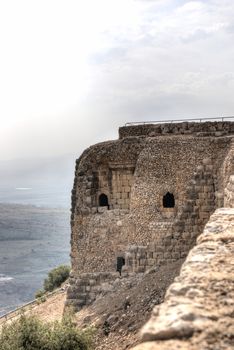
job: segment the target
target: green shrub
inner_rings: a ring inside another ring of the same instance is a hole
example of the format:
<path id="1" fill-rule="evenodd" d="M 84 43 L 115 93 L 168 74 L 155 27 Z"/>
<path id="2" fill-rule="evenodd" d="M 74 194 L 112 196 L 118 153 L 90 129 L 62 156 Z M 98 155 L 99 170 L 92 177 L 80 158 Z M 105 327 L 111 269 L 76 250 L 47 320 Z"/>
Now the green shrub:
<path id="1" fill-rule="evenodd" d="M 90 330 L 82 331 L 78 330 L 70 318 L 65 318 L 60 322 L 48 323 L 44 323 L 34 316 L 27 316 L 23 315 L 18 320 L 14 321 L 8 325 L 3 326 L 0 336 L 0 350 L 89 350 L 92 342 L 92 331 Z"/>
<path id="2" fill-rule="evenodd" d="M 36 300 L 37 305 L 41 305 L 39 304 L 46 302 L 47 300 L 46 296 L 44 295 L 41 297 L 36 299 Z"/>
<path id="3" fill-rule="evenodd" d="M 44 289 L 47 293 L 47 291 L 52 291 L 57 288 L 61 286 L 61 285 L 69 276 L 70 271 L 70 267 L 65 265 L 58 266 L 60 267 L 55 268 L 48 273 L 48 277 L 44 280 Z"/>
<path id="4" fill-rule="evenodd" d="M 36 291 L 35 296 L 36 300 L 38 298 L 41 298 L 43 295 L 44 297 L 45 291 L 41 289 L 37 291 Z"/>

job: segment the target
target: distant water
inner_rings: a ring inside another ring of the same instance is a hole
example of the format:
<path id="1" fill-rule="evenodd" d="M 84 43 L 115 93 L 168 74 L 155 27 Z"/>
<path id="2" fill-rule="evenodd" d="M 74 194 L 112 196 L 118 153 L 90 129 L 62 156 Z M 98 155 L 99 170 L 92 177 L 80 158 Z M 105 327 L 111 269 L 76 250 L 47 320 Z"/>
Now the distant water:
<path id="1" fill-rule="evenodd" d="M 58 187 L 42 188 L 41 187 L 35 188 L 17 187 L 19 188 L 3 188 L 5 189 L 0 188 L 0 202 L 2 203 L 25 204 L 27 204 L 45 207 L 60 208 L 70 208 L 70 193 L 69 189 L 65 190 Z"/>
<path id="2" fill-rule="evenodd" d="M 70 248 L 69 244 L 70 240 L 70 227 L 69 223 L 70 217 L 69 208 L 70 194 L 65 192 L 53 190 L 46 191 L 42 190 L 27 189 L 0 190 L 0 316 L 20 305 L 33 299 L 36 291 L 42 287 L 43 281 L 49 270 L 61 264 L 69 264 L 70 260 L 69 256 Z"/>

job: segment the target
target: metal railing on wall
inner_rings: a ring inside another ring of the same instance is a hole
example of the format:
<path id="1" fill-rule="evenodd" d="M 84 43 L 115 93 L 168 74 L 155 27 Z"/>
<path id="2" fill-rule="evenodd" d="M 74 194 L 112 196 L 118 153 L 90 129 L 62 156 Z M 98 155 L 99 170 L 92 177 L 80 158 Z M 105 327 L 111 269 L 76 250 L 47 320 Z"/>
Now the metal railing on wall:
<path id="1" fill-rule="evenodd" d="M 222 116 L 221 117 L 217 117 L 199 118 L 194 118 L 176 119 L 160 120 L 148 121 L 130 122 L 128 122 L 124 125 L 127 126 L 138 125 L 155 124 L 168 123 L 187 122 L 193 122 L 191 121 L 197 122 L 212 121 L 224 121 L 233 119 L 234 121 L 234 116 L 225 116 L 227 117 Z"/>
<path id="2" fill-rule="evenodd" d="M 35 307 L 39 305 L 40 305 L 40 298 L 38 298 L 24 304 L 20 305 L 16 308 L 0 316 L 0 324 L 1 324 L 15 317 L 19 316 L 18 312 L 22 313 L 20 312 L 28 311 L 28 307 Z M 45 295 L 46 298 L 59 294 L 63 293 L 67 290 L 62 287 L 46 294 Z"/>

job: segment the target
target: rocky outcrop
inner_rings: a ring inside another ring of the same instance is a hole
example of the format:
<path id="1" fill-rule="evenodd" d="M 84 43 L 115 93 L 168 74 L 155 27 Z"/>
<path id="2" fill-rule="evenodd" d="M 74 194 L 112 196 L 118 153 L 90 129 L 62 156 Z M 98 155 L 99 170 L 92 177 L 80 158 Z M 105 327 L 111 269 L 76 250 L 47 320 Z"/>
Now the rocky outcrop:
<path id="1" fill-rule="evenodd" d="M 205 228 L 203 233 L 197 238 L 197 244 L 190 252 L 185 262 L 182 267 L 179 277 L 176 278 L 174 283 L 169 287 L 163 304 L 154 308 L 151 319 L 144 327 L 142 331 L 142 343 L 133 350 L 144 350 L 189 349 L 189 350 L 202 349 L 233 349 L 234 339 L 234 209 L 230 208 L 223 208 L 217 210 L 211 217 Z"/>

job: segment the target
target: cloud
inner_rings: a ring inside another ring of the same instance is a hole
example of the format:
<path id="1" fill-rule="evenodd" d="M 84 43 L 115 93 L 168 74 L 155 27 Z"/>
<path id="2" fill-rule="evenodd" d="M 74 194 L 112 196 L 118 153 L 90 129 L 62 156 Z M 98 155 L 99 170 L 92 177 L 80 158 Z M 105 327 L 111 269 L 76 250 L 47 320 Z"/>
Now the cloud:
<path id="1" fill-rule="evenodd" d="M 176 114 L 187 115 L 194 115 L 194 111 L 200 114 L 221 114 L 226 110 L 229 115 L 233 112 L 234 105 L 231 95 L 233 84 L 232 78 L 234 55 L 232 43 L 233 39 L 229 32 L 234 18 L 234 4 L 229 0 L 221 4 L 215 1 L 184 1 L 175 6 L 176 1 L 167 1 L 165 6 L 159 1 L 141 1 L 142 11 L 141 20 L 135 28 L 134 35 L 127 32 L 111 39 L 113 33 L 109 32 L 109 40 L 112 44 L 109 50 L 103 53 L 102 59 L 97 65 L 98 73 L 94 90 L 99 88 L 99 92 L 95 97 L 97 107 L 99 101 L 100 107 L 105 103 L 109 105 L 112 110 L 122 113 L 125 117 L 147 119 L 148 115 L 157 117 L 159 110 L 161 115 L 166 117 L 169 110 L 173 115 L 173 107 Z"/>
<path id="2" fill-rule="evenodd" d="M 85 147 L 97 141 L 116 136 L 118 126 L 128 121 L 185 117 L 231 115 L 234 110 L 233 90 L 234 86 L 234 49 L 233 45 L 234 11 L 234 4 L 232 0 L 184 1 L 180 0 L 102 0 L 95 2 L 87 0 L 84 5 L 76 1 L 68 1 L 65 7 L 63 2 L 51 0 L 41 2 L 35 8 L 32 2 L 24 0 L 16 12 L 7 7 L 8 17 L 2 9 L 1 33 L 9 33 L 0 36 L 0 40 L 6 54 L 1 57 L 1 76 L 0 91 L 2 103 L 0 109 L 3 134 L 0 141 L 0 159 L 12 158 L 16 156 L 51 155 L 79 152 Z"/>

